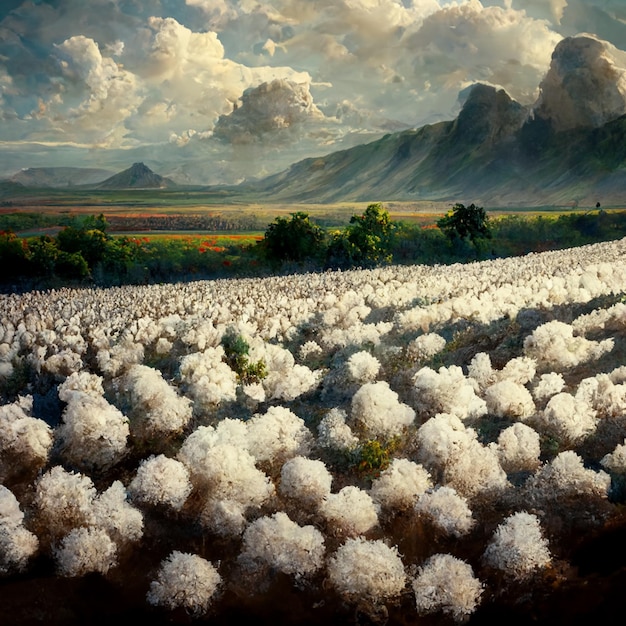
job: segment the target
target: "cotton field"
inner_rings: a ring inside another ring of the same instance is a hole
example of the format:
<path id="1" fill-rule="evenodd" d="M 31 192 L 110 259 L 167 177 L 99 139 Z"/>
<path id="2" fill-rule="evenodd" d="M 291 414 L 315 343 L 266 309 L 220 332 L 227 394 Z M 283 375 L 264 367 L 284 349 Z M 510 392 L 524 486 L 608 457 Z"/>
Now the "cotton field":
<path id="1" fill-rule="evenodd" d="M 48 624 L 94 623 L 125 615 L 172 623 L 227 623 L 239 618 L 286 623 L 472 623 L 518 615 L 556 624 L 569 595 L 577 596 L 579 614 L 593 617 L 609 610 L 611 582 L 625 579 L 626 562 L 617 561 L 610 543 L 626 526 L 626 240 L 452 267 L 396 266 L 343 272 L 104 289 L 61 290 L 0 296 L 0 597 L 11 624 L 32 623 L 34 612 Z M 246 361 L 233 361 L 226 337 L 242 348 Z M 593 556 L 613 558 L 611 569 L 599 571 Z M 603 588 L 597 595 L 589 579 Z"/>

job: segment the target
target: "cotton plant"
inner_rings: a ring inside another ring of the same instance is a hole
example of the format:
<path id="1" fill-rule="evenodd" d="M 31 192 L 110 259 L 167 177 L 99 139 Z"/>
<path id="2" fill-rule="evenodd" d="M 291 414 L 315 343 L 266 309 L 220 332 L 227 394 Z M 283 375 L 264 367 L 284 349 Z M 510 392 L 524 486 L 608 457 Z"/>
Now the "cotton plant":
<path id="1" fill-rule="evenodd" d="M 341 596 L 352 602 L 358 602 L 364 599 L 373 604 L 383 604 L 400 596 L 404 591 L 407 579 L 404 565 L 396 547 L 390 546 L 381 540 L 367 540 L 362 537 L 348 538 L 328 559 L 327 572 L 330 585 Z"/>
<path id="2" fill-rule="evenodd" d="M 348 416 L 346 411 L 337 407 L 334 407 L 328 411 L 320 421 L 317 428 L 317 444 L 322 448 L 339 452 L 347 452 L 357 447 L 359 443 L 359 438 L 354 433 L 347 422 Z"/>
<path id="3" fill-rule="evenodd" d="M 119 549 L 137 542 L 144 536 L 144 520 L 142 512 L 129 501 L 129 493 L 121 481 L 116 480 L 105 490 L 96 496 L 93 502 L 94 519 L 91 523 L 92 527 L 99 528 L 105 531 Z"/>
<path id="4" fill-rule="evenodd" d="M 54 436 L 52 428 L 42 420 L 31 416 L 33 396 L 24 396 L 19 398 L 14 402 L 0 407 L 0 479 L 15 473 L 17 469 L 36 471 L 46 465 L 53 446 Z"/>
<path id="5" fill-rule="evenodd" d="M 473 498 L 501 493 L 510 486 L 505 473 L 494 450 L 480 443 L 474 430 L 466 427 L 457 416 L 449 414 L 438 414 L 421 425 L 415 434 L 413 442 L 415 460 L 423 465 L 429 470 L 435 481 L 453 488 L 464 497 Z"/>
<path id="6" fill-rule="evenodd" d="M 60 575 L 66 577 L 77 577 L 92 573 L 106 574 L 109 570 L 117 564 L 117 547 L 104 529 L 91 527 L 81 527 L 73 529 L 65 536 L 61 540 L 58 546 L 54 550 L 55 559 Z"/>
<path id="7" fill-rule="evenodd" d="M 319 507 L 319 514 L 328 529 L 329 533 L 337 536 L 354 537 L 365 534 L 379 525 L 379 509 L 369 493 L 353 485 L 344 486 L 339 492 L 328 494 Z"/>
<path id="8" fill-rule="evenodd" d="M 8 488 L 0 483 L 0 576 L 16 572 L 23 571 L 39 549 L 39 538 L 24 526 L 24 514 L 16 497 Z"/>
<path id="9" fill-rule="evenodd" d="M 487 403 L 477 395 L 475 386 L 470 378 L 466 378 L 460 366 L 452 365 L 448 367 L 441 367 L 437 372 L 429 367 L 422 367 L 413 377 L 414 405 L 420 415 L 434 416 L 439 413 L 447 413 L 455 415 L 463 420 L 475 420 L 487 413 Z"/>
<path id="10" fill-rule="evenodd" d="M 497 442 L 489 445 L 495 450 L 502 468 L 507 474 L 518 472 L 533 472 L 540 466 L 541 440 L 539 433 L 530 426 L 520 422 L 518 422 L 502 430 L 498 436 Z"/>
<path id="11" fill-rule="evenodd" d="M 506 576 L 518 580 L 525 579 L 546 568 L 551 562 L 551 556 L 548 542 L 543 533 L 538 516 L 524 511 L 520 511 L 509 516 L 497 527 L 483 555 L 484 562 L 489 566 L 500 571 Z"/>
<path id="12" fill-rule="evenodd" d="M 391 389 L 386 380 L 363 384 L 353 396 L 351 404 L 351 418 L 356 427 L 365 437 L 378 438 L 390 438 L 397 435 L 401 435 L 413 422 L 415 418 L 415 411 L 409 406 L 400 401 L 397 393 Z"/>
<path id="13" fill-rule="evenodd" d="M 563 391 L 565 387 L 565 381 L 561 373 L 553 372 L 549 372 L 541 375 L 531 389 L 532 396 L 537 404 L 545 404 L 553 396 Z"/>
<path id="14" fill-rule="evenodd" d="M 331 488 L 333 477 L 331 473 L 322 461 L 301 456 L 296 456 L 286 461 L 281 468 L 279 486 L 278 490 L 281 496 L 293 502 L 296 506 L 315 511 L 331 493 Z"/>
<path id="15" fill-rule="evenodd" d="M 443 350 L 446 345 L 446 341 L 444 337 L 434 332 L 430 332 L 421 335 L 410 341 L 406 347 L 406 355 L 413 361 L 424 361 L 431 358 Z"/>
<path id="16" fill-rule="evenodd" d="M 143 438 L 152 438 L 165 437 L 181 432 L 185 428 L 192 418 L 192 409 L 191 400 L 178 394 L 175 388 L 166 381 L 158 370 L 141 364 L 136 364 L 129 368 L 121 379 L 119 385 L 120 393 L 128 403 L 131 433 Z"/>
<path id="17" fill-rule="evenodd" d="M 217 594 L 222 583 L 222 578 L 216 566 L 198 555 L 174 550 L 161 563 L 155 579 L 151 582 L 147 597 L 147 601 L 152 605 L 171 610 L 182 608 L 195 617 L 200 617 L 208 611 Z"/>
<path id="18" fill-rule="evenodd" d="M 435 528 L 448 535 L 459 538 L 470 532 L 475 525 L 476 521 L 466 499 L 461 496 L 452 487 L 440 486 L 434 489 L 430 489 L 419 496 L 414 506 L 414 511 L 421 517 L 429 521 Z"/>
<path id="19" fill-rule="evenodd" d="M 378 477 L 373 480 L 370 491 L 370 495 L 383 511 L 392 512 L 409 510 L 415 505 L 420 496 L 434 486 L 429 473 L 424 467 L 406 458 L 393 458 L 386 469 L 382 471 Z"/>
<path id="20" fill-rule="evenodd" d="M 612 473 L 622 475 L 626 475 L 626 439 L 622 444 L 618 444 L 613 451 L 604 455 L 600 461 L 601 464 L 604 469 Z"/>
<path id="21" fill-rule="evenodd" d="M 134 502 L 154 506 L 158 506 L 175 511 L 181 510 L 192 491 L 192 485 L 188 468 L 179 460 L 161 454 L 156 456 L 151 456 L 140 463 L 135 475 L 129 484 L 129 492 Z"/>
<path id="22" fill-rule="evenodd" d="M 435 554 L 420 566 L 416 575 L 411 582 L 418 614 L 425 614 L 440 612 L 451 617 L 455 622 L 462 623 L 473 614 L 480 603 L 483 592 L 483 585 L 476 577 L 472 568 L 468 563 L 450 554 Z"/>
<path id="23" fill-rule="evenodd" d="M 253 570 L 267 568 L 292 576 L 297 580 L 306 579 L 321 569 L 324 563 L 326 549 L 324 535 L 312 525 L 301 526 L 290 519 L 286 513 L 279 511 L 270 516 L 261 517 L 252 522 L 244 531 L 242 541 L 242 550 L 238 559 L 244 566 Z"/>

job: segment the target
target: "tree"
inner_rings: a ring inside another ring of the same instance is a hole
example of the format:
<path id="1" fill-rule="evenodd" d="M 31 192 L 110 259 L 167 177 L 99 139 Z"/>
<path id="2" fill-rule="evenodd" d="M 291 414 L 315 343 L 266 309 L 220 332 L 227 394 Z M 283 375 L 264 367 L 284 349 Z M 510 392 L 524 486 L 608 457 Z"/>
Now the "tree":
<path id="1" fill-rule="evenodd" d="M 327 263 L 331 266 L 371 266 L 383 262 L 391 262 L 393 237 L 396 228 L 387 212 L 381 203 L 375 203 L 369 205 L 362 215 L 353 215 L 347 228 L 343 231 L 335 233 L 332 237 L 327 254 Z"/>
<path id="2" fill-rule="evenodd" d="M 291 218 L 278 217 L 268 227 L 260 244 L 268 259 L 278 261 L 292 261 L 301 262 L 307 259 L 320 256 L 324 249 L 325 233 L 321 227 L 311 221 L 307 213 L 301 212 L 291 213 Z"/>
<path id="3" fill-rule="evenodd" d="M 488 218 L 483 207 L 478 207 L 473 203 L 467 207 L 461 203 L 457 203 L 453 207 L 446 215 L 437 221 L 437 225 L 452 242 L 456 239 L 464 240 L 469 239 L 477 252 L 480 239 L 488 239 L 492 236 Z"/>

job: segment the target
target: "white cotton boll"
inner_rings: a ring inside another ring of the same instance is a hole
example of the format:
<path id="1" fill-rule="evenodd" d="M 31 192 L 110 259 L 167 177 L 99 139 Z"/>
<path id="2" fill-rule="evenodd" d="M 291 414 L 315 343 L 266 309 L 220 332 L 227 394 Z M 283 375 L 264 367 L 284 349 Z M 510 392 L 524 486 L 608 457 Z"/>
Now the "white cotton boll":
<path id="1" fill-rule="evenodd" d="M 39 539 L 31 532 L 20 525 L 12 526 L 2 524 L 0 519 L 0 575 L 24 570 L 30 558 L 34 556 L 39 547 Z"/>
<path id="2" fill-rule="evenodd" d="M 173 347 L 173 343 L 166 338 L 161 337 L 157 341 L 155 345 L 155 350 L 156 354 L 162 356 L 166 355 L 170 353 Z"/>
<path id="3" fill-rule="evenodd" d="M 526 578 L 549 565 L 551 561 L 551 557 L 547 540 L 543 535 L 539 520 L 536 515 L 521 511 L 513 514 L 506 518 L 497 528 L 484 554 L 484 561 L 489 566 L 503 571 L 506 575 L 518 580 Z"/>
<path id="4" fill-rule="evenodd" d="M 495 382 L 496 376 L 495 370 L 493 370 L 489 354 L 480 351 L 479 353 L 475 354 L 468 366 L 468 376 L 475 380 L 481 388 L 485 388 Z"/>
<path id="5" fill-rule="evenodd" d="M 585 402 L 580 401 L 570 394 L 562 392 L 551 397 L 544 410 L 535 417 L 535 424 L 538 429 L 552 435 L 563 445 L 574 445 L 580 442 L 593 433 L 596 429 L 598 421 L 595 410 Z"/>
<path id="6" fill-rule="evenodd" d="M 613 452 L 605 455 L 600 462 L 603 467 L 608 471 L 618 474 L 626 474 L 626 439 L 623 444 L 617 445 Z"/>
<path id="7" fill-rule="evenodd" d="M 453 488 L 441 486 L 436 489 L 424 493 L 420 495 L 415 506 L 415 511 L 420 515 L 430 520 L 433 525 L 449 535 L 460 537 L 468 533 L 473 527 L 475 523 L 471 510 L 465 498 L 459 495 Z"/>
<path id="8" fill-rule="evenodd" d="M 23 523 L 24 514 L 20 508 L 19 502 L 13 493 L 5 486 L 0 484 L 0 526 L 11 528 L 17 527 Z"/>
<path id="9" fill-rule="evenodd" d="M 130 432 L 128 420 L 117 408 L 110 404 L 104 398 L 77 391 L 71 393 L 62 416 L 63 422 L 57 429 L 56 434 L 60 442 L 63 456 L 67 461 L 79 467 L 89 468 L 93 467 L 106 468 L 118 462 L 127 451 L 127 440 Z"/>
<path id="10" fill-rule="evenodd" d="M 302 456 L 298 456 L 286 461 L 281 470 L 279 490 L 280 494 L 306 507 L 317 508 L 330 493 L 333 477 L 322 461 L 311 459 Z"/>
<path id="11" fill-rule="evenodd" d="M 140 463 L 135 476 L 129 484 L 129 491 L 134 501 L 156 506 L 162 505 L 178 511 L 183 507 L 192 490 L 189 472 L 183 463 L 175 459 L 169 458 L 161 454 L 144 460 Z"/>
<path id="12" fill-rule="evenodd" d="M 526 424 L 517 423 L 505 429 L 499 434 L 496 446 L 496 451 L 501 465 L 506 473 L 536 470 L 540 464 L 540 436 L 535 430 Z"/>
<path id="13" fill-rule="evenodd" d="M 520 385 L 524 385 L 532 381 L 536 373 L 536 361 L 528 356 L 514 358 L 507 362 L 503 369 L 497 372 L 498 379 L 503 381 L 506 380 L 514 382 Z"/>
<path id="14" fill-rule="evenodd" d="M 206 613 L 222 581 L 221 577 L 215 566 L 198 555 L 173 551 L 161 564 L 157 574 L 157 578 L 151 582 L 147 598 L 151 605 L 160 606 L 170 609 L 183 608 L 197 618 Z"/>
<path id="15" fill-rule="evenodd" d="M 324 537 L 317 529 L 310 525 L 300 526 L 294 522 L 283 512 L 277 512 L 271 516 L 259 518 L 250 524 L 246 529 L 243 535 L 242 551 L 240 557 L 242 562 L 251 566 L 266 565 L 285 574 L 293 576 L 297 579 L 309 576 L 319 570 L 324 563 L 325 549 Z"/>
<path id="16" fill-rule="evenodd" d="M 376 437 L 389 438 L 400 434 L 414 421 L 415 412 L 411 407 L 399 401 L 397 393 L 391 389 L 385 380 L 372 383 L 366 383 L 356 392 L 352 399 L 351 410 L 351 417 L 367 437 Z"/>
<path id="17" fill-rule="evenodd" d="M 57 379 L 65 377 L 76 371 L 80 370 L 84 365 L 81 355 L 77 354 L 70 349 L 64 349 L 57 353 L 52 355 L 43 362 L 42 367 L 42 371 L 54 375 Z"/>
<path id="18" fill-rule="evenodd" d="M 49 425 L 42 420 L 28 415 L 33 398 L 28 399 L 21 399 L 12 404 L 0 406 L 0 478 L 3 474 L 10 473 L 19 467 L 31 467 L 35 469 L 42 466 L 46 463 L 53 444 L 53 432 Z"/>
<path id="19" fill-rule="evenodd" d="M 93 505 L 96 495 L 96 491 L 91 479 L 83 474 L 66 471 L 62 466 L 55 466 L 41 476 L 35 486 L 35 495 L 34 502 L 37 512 L 38 521 L 54 536 L 62 536 L 77 526 L 87 526 L 93 524 L 95 517 Z"/>
<path id="20" fill-rule="evenodd" d="M 479 418 L 487 413 L 487 406 L 485 401 L 477 396 L 472 380 L 465 377 L 460 367 L 452 365 L 448 367 L 441 367 L 438 372 L 426 367 L 420 369 L 413 378 L 415 405 L 418 410 L 430 415 L 434 415 L 438 413 L 448 413 L 453 414 L 464 420 L 469 420 Z"/>
<path id="21" fill-rule="evenodd" d="M 126 369 L 134 364 L 143 362 L 144 358 L 144 346 L 140 343 L 135 343 L 130 337 L 123 337 L 119 343 L 112 346 L 108 349 L 102 349 L 97 352 L 96 359 L 99 367 L 103 374 L 110 377 L 115 377 L 121 375 Z"/>
<path id="22" fill-rule="evenodd" d="M 209 498 L 206 502 L 200 514 L 200 521 L 202 525 L 215 534 L 224 537 L 236 537 L 242 534 L 247 525 L 246 512 L 246 505 L 236 501 L 232 500 L 217 499 Z"/>
<path id="23" fill-rule="evenodd" d="M 237 374 L 222 360 L 225 354 L 223 347 L 219 346 L 214 348 L 208 348 L 202 352 L 189 354 L 182 358 L 180 364 L 180 374 L 182 384 L 187 387 L 189 394 L 200 410 L 207 410 L 223 402 L 236 400 Z"/>
<path id="24" fill-rule="evenodd" d="M 359 444 L 359 439 L 354 434 L 346 422 L 347 415 L 344 410 L 337 408 L 333 408 L 324 416 L 318 425 L 318 443 L 321 447 L 339 451 L 348 451 L 353 449 Z"/>
<path id="25" fill-rule="evenodd" d="M 419 496 L 433 486 L 429 473 L 424 467 L 408 459 L 400 458 L 395 458 L 383 472 L 372 483 L 370 494 L 373 500 L 386 510 L 406 510 L 414 506 Z"/>
<path id="26" fill-rule="evenodd" d="M 127 490 L 120 481 L 114 481 L 109 488 L 97 496 L 94 502 L 94 526 L 105 530 L 110 537 L 118 544 L 138 541 L 143 535 L 143 514 L 127 501 Z"/>
<path id="27" fill-rule="evenodd" d="M 105 574 L 116 564 L 117 554 L 117 549 L 115 544 L 104 529 L 83 527 L 71 530 L 62 540 L 59 547 L 55 551 L 55 555 L 59 572 L 62 576 L 75 577 L 95 572 Z"/>
<path id="28" fill-rule="evenodd" d="M 597 374 L 595 378 L 597 383 L 591 394 L 591 402 L 593 407 L 597 412 L 597 416 L 603 418 L 609 418 L 620 417 L 626 413 L 626 384 L 615 384 L 608 374 Z"/>
<path id="29" fill-rule="evenodd" d="M 561 392 L 565 386 L 565 381 L 562 374 L 553 372 L 550 372 L 542 375 L 532 390 L 533 396 L 537 402 L 544 402 L 553 396 Z"/>
<path id="30" fill-rule="evenodd" d="M 252 507 L 260 506 L 274 495 L 274 486 L 269 477 L 255 466 L 255 459 L 248 451 L 229 444 L 216 444 L 211 447 L 202 455 L 189 456 L 184 445 L 179 454 L 179 458 L 187 467 L 191 475 L 192 484 L 207 491 L 210 497 L 216 499 L 233 500 Z"/>
<path id="31" fill-rule="evenodd" d="M 314 341 L 306 341 L 300 348 L 298 352 L 298 358 L 302 361 L 306 361 L 309 359 L 317 358 L 322 356 L 323 352 L 322 348 Z"/>
<path id="32" fill-rule="evenodd" d="M 262 383 L 250 383 L 252 384 L 242 385 L 242 390 L 245 395 L 252 400 L 258 402 L 264 402 L 266 399 L 266 394 L 265 389 Z"/>
<path id="33" fill-rule="evenodd" d="M 611 482 L 610 476 L 604 471 L 598 472 L 585 468 L 582 459 L 574 451 L 568 450 L 559 454 L 549 463 L 545 465 L 529 478 L 526 484 L 526 492 L 531 499 L 538 499 L 553 502 L 559 498 L 570 497 L 578 498 L 591 497 L 607 498 Z"/>
<path id="34" fill-rule="evenodd" d="M 67 403 L 71 400 L 75 392 L 82 392 L 97 397 L 104 396 L 103 377 L 84 371 L 74 372 L 66 378 L 64 382 L 58 385 L 57 392 L 60 400 Z"/>
<path id="35" fill-rule="evenodd" d="M 440 477 L 437 481 L 454 488 L 459 494 L 469 498 L 481 495 L 489 495 L 506 489 L 509 485 L 504 471 L 499 463 L 497 455 L 493 450 L 480 444 L 477 440 L 475 431 L 465 427 L 458 417 L 448 414 L 440 414 L 426 421 L 418 430 L 415 437 L 416 453 L 416 460 L 424 465 L 435 477 Z"/>
<path id="36" fill-rule="evenodd" d="M 539 366 L 543 368 L 551 368 L 557 370 L 564 370 L 584 362 L 598 359 L 604 354 L 612 350 L 614 346 L 614 339 L 606 339 L 599 342 L 587 340 L 583 337 L 575 336 L 573 327 L 557 320 L 553 320 L 538 327 L 531 334 L 527 336 L 524 342 L 524 355 L 534 358 Z"/>
<path id="37" fill-rule="evenodd" d="M 303 365 L 294 364 L 289 370 L 270 371 L 266 378 L 262 381 L 268 398 L 278 400 L 291 401 L 312 390 L 318 385 L 321 378 L 321 372 L 312 370 Z"/>
<path id="38" fill-rule="evenodd" d="M 297 455 L 307 455 L 312 445 L 313 436 L 303 420 L 285 407 L 274 406 L 269 408 L 265 414 L 256 414 L 246 423 L 248 439 L 248 449 L 257 461 L 267 461 L 271 463 L 282 463 L 287 459 Z"/>
<path id="39" fill-rule="evenodd" d="M 456 622 L 463 622 L 474 612 L 479 603 L 483 590 L 482 584 L 474 575 L 472 567 L 467 563 L 449 554 L 436 554 L 429 558 L 419 569 L 417 575 L 412 583 L 418 614 L 440 611 L 451 616 Z"/>
<path id="40" fill-rule="evenodd" d="M 134 365 L 126 372 L 121 382 L 121 389 L 126 395 L 131 406 L 130 418 L 133 432 L 145 437 L 155 437 L 181 432 L 189 422 L 192 416 L 191 401 L 184 397 L 179 396 L 174 388 L 170 386 L 159 371 L 144 365 Z"/>
<path id="41" fill-rule="evenodd" d="M 379 372 L 381 365 L 378 359 L 366 351 L 360 351 L 351 355 L 346 363 L 347 370 L 351 378 L 356 382 L 361 383 L 373 382 L 376 378 Z"/>
<path id="42" fill-rule="evenodd" d="M 329 580 L 334 589 L 342 596 L 349 600 L 358 602 L 362 599 L 375 603 L 381 603 L 396 598 L 403 592 L 406 582 L 406 576 L 405 569 L 396 547 L 391 547 L 380 540 L 371 541 L 360 537 L 348 539 L 329 559 L 327 568 Z"/>
<path id="43" fill-rule="evenodd" d="M 535 413 L 535 405 L 532 397 L 529 391 L 521 384 L 505 379 L 491 385 L 485 389 L 484 396 L 489 414 L 501 418 L 524 419 L 529 417 Z"/>
<path id="44" fill-rule="evenodd" d="M 355 486 L 348 485 L 337 493 L 328 495 L 321 505 L 319 510 L 320 514 L 327 524 L 330 531 L 337 535 L 356 536 L 366 533 L 378 525 L 378 512 L 376 504 L 368 493 Z"/>
<path id="45" fill-rule="evenodd" d="M 407 353 L 408 357 L 414 360 L 425 360 L 430 358 L 442 351 L 445 347 L 447 341 L 441 336 L 436 333 L 428 333 L 418 337 L 407 344 Z"/>

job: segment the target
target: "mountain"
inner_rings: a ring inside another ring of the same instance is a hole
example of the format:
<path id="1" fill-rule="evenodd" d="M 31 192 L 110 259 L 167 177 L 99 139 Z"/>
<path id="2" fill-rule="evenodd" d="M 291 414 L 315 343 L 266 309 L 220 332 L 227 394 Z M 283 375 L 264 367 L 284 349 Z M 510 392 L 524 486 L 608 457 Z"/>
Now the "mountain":
<path id="1" fill-rule="evenodd" d="M 540 86 L 540 97 L 533 106 L 524 106 L 512 99 L 504 90 L 485 84 L 473 85 L 460 95 L 465 99 L 458 117 L 454 120 L 387 135 L 376 141 L 324 156 L 300 161 L 285 171 L 246 185 L 247 192 L 263 198 L 285 201 L 320 202 L 395 200 L 438 200 L 454 202 L 475 202 L 495 206 L 555 204 L 594 205 L 597 201 L 623 205 L 626 199 L 626 95 L 626 71 L 617 69 L 609 45 L 587 35 L 563 39 L 555 48 L 550 68 Z"/>
<path id="2" fill-rule="evenodd" d="M 170 179 L 161 176 L 155 173 L 143 163 L 134 163 L 131 167 L 123 171 L 108 178 L 94 187 L 102 190 L 142 189 L 163 189 L 177 187 L 176 183 Z"/>
<path id="3" fill-rule="evenodd" d="M 105 169 L 70 167 L 49 167 L 47 168 L 30 168 L 24 169 L 10 177 L 10 181 L 19 183 L 27 187 L 34 187 L 45 188 L 49 187 L 56 188 L 70 187 L 80 185 L 89 185 L 101 182 L 112 175 L 111 171 Z"/>

